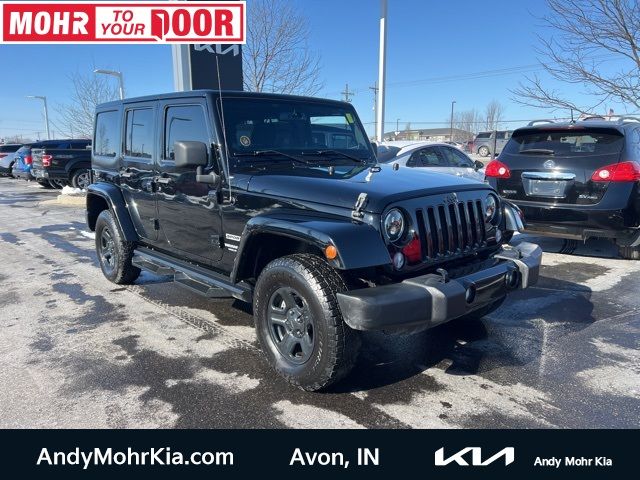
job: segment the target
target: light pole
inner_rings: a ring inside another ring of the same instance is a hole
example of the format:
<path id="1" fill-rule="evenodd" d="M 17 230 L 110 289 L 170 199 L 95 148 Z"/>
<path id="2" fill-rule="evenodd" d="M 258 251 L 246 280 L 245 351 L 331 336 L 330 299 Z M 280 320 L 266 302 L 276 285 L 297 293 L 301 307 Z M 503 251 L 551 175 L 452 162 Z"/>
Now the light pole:
<path id="1" fill-rule="evenodd" d="M 376 137 L 379 143 L 383 141 L 384 131 L 385 98 L 386 82 L 386 50 L 387 28 L 387 0 L 381 0 L 381 7 L 380 22 L 379 26 L 380 30 L 379 47 L 379 63 L 378 92 L 378 99 L 376 104 L 377 108 L 376 114 L 377 118 L 376 123 Z"/>
<path id="2" fill-rule="evenodd" d="M 451 103 L 451 109 L 450 128 L 450 141 L 453 141 L 453 121 L 454 109 L 454 105 L 456 102 L 454 99 Z"/>
<path id="3" fill-rule="evenodd" d="M 121 100 L 125 98 L 124 93 L 124 86 L 123 75 L 121 72 L 117 71 L 108 70 L 100 69 L 96 69 L 95 68 L 94 73 L 98 74 L 102 74 L 114 76 L 118 78 L 119 82 L 119 92 L 120 98 Z"/>
<path id="4" fill-rule="evenodd" d="M 47 139 L 50 140 L 51 138 L 50 134 L 49 121 L 48 112 L 47 101 L 46 96 L 27 96 L 26 98 L 43 100 L 44 108 L 45 123 Z"/>
<path id="5" fill-rule="evenodd" d="M 396 123 L 396 129 L 395 134 L 397 138 L 399 134 L 400 133 L 399 128 L 399 120 L 401 119 L 397 118 Z"/>

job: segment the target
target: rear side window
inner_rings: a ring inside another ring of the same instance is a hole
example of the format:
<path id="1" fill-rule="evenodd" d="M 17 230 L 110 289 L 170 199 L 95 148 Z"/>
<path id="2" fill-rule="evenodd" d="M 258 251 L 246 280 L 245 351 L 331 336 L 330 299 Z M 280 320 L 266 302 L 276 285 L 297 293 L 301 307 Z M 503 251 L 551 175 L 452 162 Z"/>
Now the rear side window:
<path id="1" fill-rule="evenodd" d="M 488 139 L 491 137 L 492 133 L 493 132 L 480 132 L 482 133 L 478 133 L 476 137 L 476 140 L 484 139 Z"/>
<path id="2" fill-rule="evenodd" d="M 207 125 L 204 111 L 202 107 L 198 105 L 181 105 L 167 107 L 165 118 L 165 133 L 164 158 L 174 160 L 174 143 L 178 141 L 198 141 L 209 145 L 209 136 L 207 130 Z"/>
<path id="3" fill-rule="evenodd" d="M 152 157 L 154 142 L 154 117 L 153 110 L 149 108 L 131 110 L 127 111 L 126 118 L 126 122 L 125 155 L 131 157 L 151 159 Z"/>
<path id="4" fill-rule="evenodd" d="M 575 156 L 613 154 L 622 152 L 624 144 L 624 137 L 618 130 L 606 128 L 598 129 L 591 129 L 569 130 L 526 130 L 519 132 L 515 132 L 505 149 L 506 154 L 542 154 L 560 156 Z"/>
<path id="5" fill-rule="evenodd" d="M 0 153 L 12 153 L 17 151 L 20 147 L 19 145 L 0 145 Z"/>
<path id="6" fill-rule="evenodd" d="M 94 154 L 98 156 L 103 156 L 114 157 L 117 155 L 118 145 L 120 141 L 120 131 L 119 118 L 120 116 L 118 111 L 110 111 L 98 113 L 96 121 L 95 134 L 93 145 L 94 145 Z"/>

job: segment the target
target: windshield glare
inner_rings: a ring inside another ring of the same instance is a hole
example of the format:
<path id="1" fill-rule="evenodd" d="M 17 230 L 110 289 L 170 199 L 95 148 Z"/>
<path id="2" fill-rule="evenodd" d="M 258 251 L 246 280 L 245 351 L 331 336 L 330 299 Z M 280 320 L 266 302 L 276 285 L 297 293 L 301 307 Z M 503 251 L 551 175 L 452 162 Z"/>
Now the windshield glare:
<path id="1" fill-rule="evenodd" d="M 248 156 L 256 152 L 273 150 L 293 155 L 312 154 L 319 151 L 330 150 L 344 153 L 356 158 L 368 160 L 372 158 L 371 151 L 366 136 L 353 110 L 337 105 L 287 100 L 266 100 L 235 98 L 223 98 L 224 124 L 226 139 L 231 156 L 236 157 L 235 164 L 255 160 Z M 317 159 L 323 162 L 344 162 L 345 158 L 338 155 L 327 155 Z M 290 160 L 283 156 L 272 156 L 269 160 L 286 162 Z"/>

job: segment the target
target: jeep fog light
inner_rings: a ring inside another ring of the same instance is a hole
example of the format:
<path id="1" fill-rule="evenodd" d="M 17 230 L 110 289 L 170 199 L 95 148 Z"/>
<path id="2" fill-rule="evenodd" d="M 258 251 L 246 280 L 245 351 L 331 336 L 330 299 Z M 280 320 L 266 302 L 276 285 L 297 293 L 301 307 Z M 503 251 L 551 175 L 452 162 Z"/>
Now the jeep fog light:
<path id="1" fill-rule="evenodd" d="M 393 265 L 396 270 L 400 270 L 404 267 L 405 263 L 405 256 L 400 252 L 399 252 L 394 255 L 393 260 Z"/>

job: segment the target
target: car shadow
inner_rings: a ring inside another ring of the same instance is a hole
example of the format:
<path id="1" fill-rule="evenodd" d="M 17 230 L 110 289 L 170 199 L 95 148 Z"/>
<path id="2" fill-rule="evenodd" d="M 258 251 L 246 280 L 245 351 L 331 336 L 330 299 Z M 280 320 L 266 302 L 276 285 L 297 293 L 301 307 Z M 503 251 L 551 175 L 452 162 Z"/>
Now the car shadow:
<path id="1" fill-rule="evenodd" d="M 418 379 L 431 368 L 440 368 L 450 375 L 475 375 L 499 368 L 522 366 L 538 361 L 553 340 L 548 335 L 561 336 L 584 329 L 596 320 L 593 314 L 594 306 L 591 300 L 591 290 L 579 284 L 541 275 L 538 285 L 542 285 L 542 289 L 530 289 L 514 292 L 500 308 L 482 319 L 470 320 L 458 319 L 414 335 L 388 335 L 378 332 L 366 332 L 361 335 L 362 343 L 361 353 L 354 369 L 346 379 L 335 386 L 331 391 L 338 393 L 369 391 L 403 382 L 417 385 L 419 389 L 429 388 L 428 383 Z"/>

